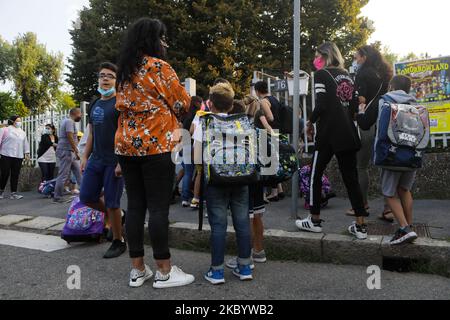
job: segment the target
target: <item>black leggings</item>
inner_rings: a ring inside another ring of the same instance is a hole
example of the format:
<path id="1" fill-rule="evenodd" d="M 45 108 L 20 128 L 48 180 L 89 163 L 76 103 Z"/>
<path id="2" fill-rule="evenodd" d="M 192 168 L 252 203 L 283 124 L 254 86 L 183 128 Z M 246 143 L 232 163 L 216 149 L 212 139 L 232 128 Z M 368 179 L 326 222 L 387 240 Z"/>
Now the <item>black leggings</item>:
<path id="1" fill-rule="evenodd" d="M 42 181 L 50 181 L 54 179 L 54 175 L 56 164 L 57 163 L 43 163 L 39 162 L 39 166 L 41 170 L 42 177 Z"/>
<path id="2" fill-rule="evenodd" d="M 11 192 L 17 192 L 18 186 L 19 177 L 22 166 L 23 159 L 9 157 L 5 156 L 1 156 L 0 163 L 1 174 L 0 183 L 0 190 L 4 191 L 8 181 L 9 177 L 11 176 L 10 182 Z"/>
<path id="3" fill-rule="evenodd" d="M 314 155 L 311 173 L 311 187 L 310 197 L 311 215 L 319 215 L 321 210 L 322 190 L 322 177 L 327 166 L 333 157 L 335 155 L 338 161 L 340 171 L 353 208 L 357 217 L 366 217 L 369 215 L 365 208 L 364 204 L 363 197 L 358 178 L 357 163 L 357 153 L 354 151 L 334 153 L 330 145 L 329 147 L 323 147 L 316 151 Z"/>
<path id="4" fill-rule="evenodd" d="M 118 157 L 121 165 L 126 186 L 128 201 L 128 212 L 126 216 L 126 231 L 129 247 L 129 253 L 131 258 L 139 258 L 144 256 L 144 225 L 147 209 L 149 212 L 149 229 L 150 237 L 153 249 L 153 255 L 155 260 L 166 260 L 171 258 L 168 242 L 169 220 L 169 211 L 172 194 L 175 171 L 175 166 L 172 161 L 170 152 L 165 154 L 142 157 Z"/>

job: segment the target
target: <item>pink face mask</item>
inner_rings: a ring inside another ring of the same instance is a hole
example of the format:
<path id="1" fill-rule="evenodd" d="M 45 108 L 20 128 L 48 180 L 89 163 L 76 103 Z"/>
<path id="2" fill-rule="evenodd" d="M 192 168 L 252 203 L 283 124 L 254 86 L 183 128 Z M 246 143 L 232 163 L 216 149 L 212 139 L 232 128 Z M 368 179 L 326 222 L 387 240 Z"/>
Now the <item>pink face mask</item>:
<path id="1" fill-rule="evenodd" d="M 316 57 L 313 63 L 316 69 L 316 70 L 320 70 L 324 68 L 325 66 L 325 60 L 321 57 Z"/>

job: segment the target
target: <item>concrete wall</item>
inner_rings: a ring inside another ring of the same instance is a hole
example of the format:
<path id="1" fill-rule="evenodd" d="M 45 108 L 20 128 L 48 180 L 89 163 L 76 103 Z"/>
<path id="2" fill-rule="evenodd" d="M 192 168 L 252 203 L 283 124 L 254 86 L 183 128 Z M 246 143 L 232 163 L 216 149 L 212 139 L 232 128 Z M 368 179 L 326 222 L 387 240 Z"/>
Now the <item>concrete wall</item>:
<path id="1" fill-rule="evenodd" d="M 424 168 L 418 172 L 414 190 L 414 197 L 418 199 L 450 199 L 450 153 L 434 153 L 425 155 L 424 164 Z M 32 168 L 24 167 L 22 170 L 19 185 L 19 192 L 37 190 L 41 177 L 39 168 Z M 337 161 L 333 159 L 328 168 L 327 172 L 335 192 L 341 197 L 347 197 L 337 165 Z M 370 169 L 370 176 L 372 180 L 370 191 L 370 196 L 374 198 L 379 197 L 381 193 L 380 191 L 379 168 L 372 166 Z M 287 193 L 290 193 L 291 182 L 285 184 Z M 302 165 L 308 164 L 311 160 L 302 160 Z"/>
<path id="2" fill-rule="evenodd" d="M 450 153 L 431 153 L 425 155 L 424 162 L 424 168 L 418 172 L 416 181 L 413 192 L 416 199 L 432 199 L 441 200 L 450 199 Z M 333 189 L 337 193 L 339 197 L 347 197 L 347 193 L 343 184 L 336 159 L 333 159 L 326 172 L 332 184 Z M 377 198 L 381 196 L 380 185 L 380 176 L 379 167 L 371 166 L 369 174 L 372 179 L 369 193 L 371 198 Z M 291 182 L 284 184 L 288 194 L 290 194 Z M 302 165 L 310 164 L 311 160 L 309 159 L 302 159 Z"/>

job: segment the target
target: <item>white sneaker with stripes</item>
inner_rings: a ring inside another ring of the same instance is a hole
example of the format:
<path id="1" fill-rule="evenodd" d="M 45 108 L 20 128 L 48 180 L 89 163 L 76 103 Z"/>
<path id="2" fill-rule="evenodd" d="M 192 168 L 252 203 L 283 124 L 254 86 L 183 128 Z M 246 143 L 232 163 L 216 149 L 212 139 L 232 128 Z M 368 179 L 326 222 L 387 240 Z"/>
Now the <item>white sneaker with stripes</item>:
<path id="1" fill-rule="evenodd" d="M 311 214 L 310 216 L 309 214 L 308 218 L 307 218 L 303 220 L 297 220 L 296 222 L 296 226 L 300 229 L 298 230 L 305 231 L 315 233 L 322 233 L 323 231 L 321 224 L 322 220 L 318 223 L 313 223 Z"/>

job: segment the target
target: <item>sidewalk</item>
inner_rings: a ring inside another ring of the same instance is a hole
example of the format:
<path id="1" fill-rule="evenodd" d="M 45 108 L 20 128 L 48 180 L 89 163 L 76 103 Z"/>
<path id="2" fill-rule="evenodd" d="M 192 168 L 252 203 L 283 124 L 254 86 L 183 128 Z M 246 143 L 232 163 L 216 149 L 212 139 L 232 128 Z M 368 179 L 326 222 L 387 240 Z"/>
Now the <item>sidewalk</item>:
<path id="1" fill-rule="evenodd" d="M 375 214 L 369 221 L 369 238 L 364 241 L 357 241 L 345 231 L 354 218 L 344 216 L 348 206 L 346 199 L 334 199 L 328 209 L 324 211 L 323 217 L 325 221 L 323 234 L 314 234 L 298 231 L 295 226 L 295 221 L 290 216 L 290 198 L 281 202 L 270 204 L 265 219 L 265 248 L 270 260 L 311 262 L 369 266 L 376 265 L 388 270 L 407 271 L 436 274 L 450 277 L 450 224 L 449 213 L 450 201 L 416 201 L 416 226 L 420 227 L 419 239 L 412 245 L 392 247 L 388 243 L 396 229 L 396 224 L 388 224 L 378 220 Z M 21 201 L 3 200 L 0 204 L 0 229 L 6 229 L 59 236 L 64 224 L 66 214 L 69 204 L 53 204 L 51 199 L 43 199 L 39 194 L 27 193 Z M 206 218 L 202 232 L 198 231 L 198 211 L 182 208 L 180 204 L 171 206 L 170 244 L 175 248 L 200 252 L 209 252 L 210 229 Z M 227 246 L 229 254 L 236 253 L 235 236 L 230 217 Z M 381 212 L 384 202 L 380 199 L 370 203 L 374 211 Z M 146 244 L 151 243 L 147 231 L 144 236 Z M 301 210 L 298 215 L 307 216 L 308 212 Z M 126 198 L 122 205 L 126 209 Z"/>
<path id="2" fill-rule="evenodd" d="M 450 200 L 416 200 L 414 206 L 415 225 L 420 226 L 421 236 L 442 240 L 450 240 Z M 0 215 L 23 215 L 36 217 L 41 216 L 65 219 L 69 204 L 53 204 L 50 199 L 44 199 L 36 192 L 23 193 L 25 198 L 19 201 L 5 200 L 0 200 Z M 355 219 L 344 214 L 350 207 L 349 201 L 345 199 L 332 199 L 329 206 L 324 210 L 322 217 L 324 221 L 324 232 L 330 234 L 346 234 L 347 228 Z M 266 229 L 272 229 L 293 232 L 299 231 L 295 225 L 295 219 L 291 219 L 291 198 L 286 198 L 285 200 L 267 205 L 267 212 L 264 219 Z M 377 219 L 383 209 L 383 199 L 377 199 L 370 202 L 371 208 L 371 215 L 369 219 L 369 234 L 387 236 L 395 232 L 396 225 L 383 222 Z M 170 217 L 170 222 L 198 223 L 198 212 L 187 208 L 182 208 L 180 203 L 171 206 Z M 298 217 L 305 217 L 309 214 L 303 207 L 303 199 L 299 199 Z M 122 208 L 127 208 L 127 199 L 125 194 L 122 201 Z M 208 226 L 208 221 L 204 218 L 204 224 Z"/>

